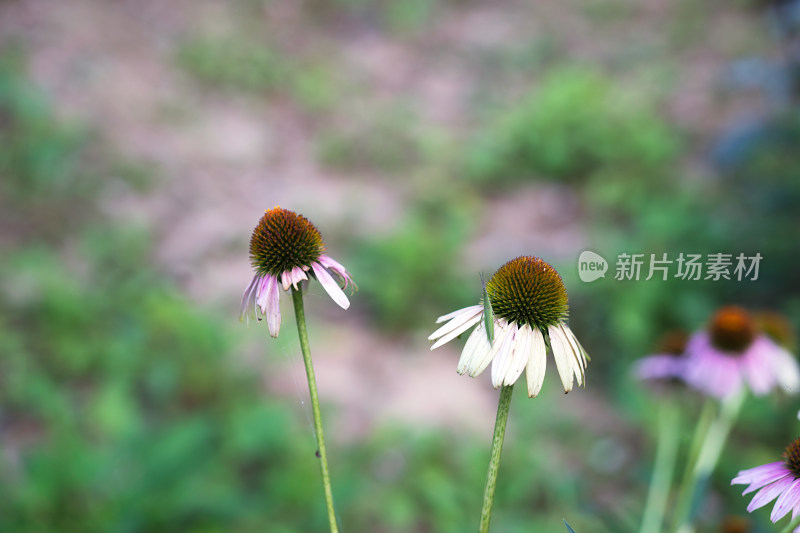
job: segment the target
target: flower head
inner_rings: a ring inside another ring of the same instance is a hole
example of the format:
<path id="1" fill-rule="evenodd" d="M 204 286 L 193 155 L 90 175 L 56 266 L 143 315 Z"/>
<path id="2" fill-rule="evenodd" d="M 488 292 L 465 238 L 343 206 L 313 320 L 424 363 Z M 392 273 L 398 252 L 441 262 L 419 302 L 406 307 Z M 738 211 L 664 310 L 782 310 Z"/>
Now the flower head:
<path id="1" fill-rule="evenodd" d="M 749 485 L 742 494 L 746 494 L 758 490 L 748 506 L 746 511 L 751 512 L 769 503 L 777 498 L 770 517 L 771 521 L 775 523 L 791 511 L 793 520 L 800 515 L 800 438 L 790 444 L 786 449 L 783 455 L 783 461 L 770 463 L 746 470 L 740 471 L 730 484 L 745 484 Z"/>
<path id="2" fill-rule="evenodd" d="M 634 364 L 633 371 L 635 376 L 639 379 L 668 384 L 683 383 L 682 377 L 685 370 L 685 358 L 683 357 L 689 336 L 685 330 L 676 329 L 667 332 L 658 343 L 657 353 L 640 359 Z"/>
<path id="3" fill-rule="evenodd" d="M 776 311 L 768 310 L 761 310 L 753 314 L 760 330 L 771 339 L 781 346 L 792 352 L 796 346 L 796 336 L 793 328 L 789 320 L 784 316 Z"/>
<path id="4" fill-rule="evenodd" d="M 754 394 L 763 395 L 778 387 L 795 392 L 800 386 L 800 368 L 792 355 L 761 332 L 758 324 L 748 312 L 737 306 L 727 306 L 721 308 L 714 314 L 707 327 L 682 340 L 678 337 L 669 342 L 670 346 L 663 346 L 659 353 L 641 359 L 634 365 L 634 374 L 641 379 L 668 381 L 682 381 L 708 395 L 719 398 L 727 398 L 747 385 Z"/>
<path id="5" fill-rule="evenodd" d="M 574 381 L 583 386 L 587 354 L 566 323 L 568 308 L 567 293 L 560 276 L 553 267 L 539 258 L 523 256 L 506 263 L 486 282 L 485 293 L 490 305 L 474 305 L 440 317 L 436 323 L 447 322 L 430 336 L 429 340 L 435 341 L 430 349 L 435 349 L 455 338 L 477 324 L 464 346 L 457 370 L 461 374 L 468 373 L 472 378 L 478 375 L 492 362 L 492 383 L 495 388 L 514 384 L 526 368 L 529 397 L 536 397 L 540 392 L 545 374 L 547 346 L 551 347 L 555 361 L 565 392 L 572 391 Z M 492 336 L 486 327 L 492 328 Z"/>
<path id="6" fill-rule="evenodd" d="M 344 309 L 349 308 L 349 300 L 331 274 L 336 275 L 344 284 L 344 288 L 353 281 L 343 266 L 325 254 L 325 246 L 319 231 L 308 219 L 292 211 L 277 207 L 266 211 L 253 232 L 250 243 L 250 260 L 256 273 L 244 293 L 241 306 L 240 319 L 256 318 L 260 321 L 262 316 L 266 316 L 270 334 L 277 338 L 281 321 L 279 301 L 279 286 L 286 292 L 291 286 L 298 290 L 298 283 L 308 279 L 309 274 L 317 279 L 334 301 Z"/>
<path id="7" fill-rule="evenodd" d="M 694 334 L 689 341 L 686 350 L 684 379 L 691 385 L 709 395 L 721 398 L 730 396 L 746 384 L 757 395 L 763 395 L 778 387 L 795 391 L 800 387 L 800 370 L 793 356 L 759 331 L 751 315 L 741 307 L 727 306 L 719 309 L 705 330 Z"/>

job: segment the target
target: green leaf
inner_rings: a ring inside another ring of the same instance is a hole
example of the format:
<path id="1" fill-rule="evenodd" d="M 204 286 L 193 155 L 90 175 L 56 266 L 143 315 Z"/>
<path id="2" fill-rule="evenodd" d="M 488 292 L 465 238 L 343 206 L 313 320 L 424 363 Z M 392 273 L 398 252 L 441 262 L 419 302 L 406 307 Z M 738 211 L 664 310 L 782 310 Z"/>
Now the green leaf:
<path id="1" fill-rule="evenodd" d="M 481 280 L 483 287 L 483 296 L 484 318 L 484 325 L 490 345 L 493 344 L 494 338 L 493 323 L 493 314 L 491 305 L 486 288 L 486 284 L 482 273 L 480 274 Z"/>

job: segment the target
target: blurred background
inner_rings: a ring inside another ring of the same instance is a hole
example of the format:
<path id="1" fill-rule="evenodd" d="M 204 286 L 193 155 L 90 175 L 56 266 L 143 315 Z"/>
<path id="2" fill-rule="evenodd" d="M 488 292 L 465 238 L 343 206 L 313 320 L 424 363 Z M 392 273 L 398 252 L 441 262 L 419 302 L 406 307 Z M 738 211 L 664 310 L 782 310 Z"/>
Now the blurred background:
<path id="1" fill-rule="evenodd" d="M 520 390 L 512 408 L 492 524 L 497 532 L 563 531 L 562 516 L 580 533 L 636 530 L 653 461 L 656 395 L 630 378 L 630 362 L 655 350 L 666 330 L 701 328 L 716 307 L 732 303 L 781 313 L 789 326 L 800 326 L 800 212 L 799 3 L 761 0 L 409 1 L 131 0 L 2 0 L 0 8 L 0 528 L 4 532 L 307 532 L 326 528 L 307 389 L 288 297 L 280 339 L 237 321 L 239 300 L 250 278 L 249 235 L 264 210 L 277 205 L 302 213 L 320 228 L 331 256 L 345 264 L 360 287 L 345 313 L 313 282 L 306 300 L 338 510 L 344 531 L 457 533 L 477 525 L 497 397 L 486 374 L 475 380 L 454 373 L 463 340 L 430 353 L 427 339 L 437 316 L 478 301 L 481 278 L 519 254 L 537 255 L 560 269 L 570 295 L 570 325 L 591 355 L 587 387 L 564 396 L 552 367 L 541 397 L 529 401 Z M 746 500 L 728 483 L 738 470 L 775 460 L 799 430 L 796 398 L 753 399 L 745 408 L 700 511 L 700 531 L 717 532 L 731 515 L 745 515 Z M 761 253 L 758 281 L 615 281 L 613 260 L 618 253 Z M 611 262 L 606 278 L 587 285 L 577 278 L 577 257 L 587 248 Z M 768 510 L 748 517 L 751 531 L 768 531 Z"/>

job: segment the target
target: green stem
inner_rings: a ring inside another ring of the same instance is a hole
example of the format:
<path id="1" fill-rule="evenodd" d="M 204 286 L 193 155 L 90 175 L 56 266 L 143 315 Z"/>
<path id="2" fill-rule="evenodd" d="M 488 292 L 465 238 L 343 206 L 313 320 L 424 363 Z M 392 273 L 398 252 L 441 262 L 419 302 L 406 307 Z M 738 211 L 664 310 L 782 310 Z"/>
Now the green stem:
<path id="1" fill-rule="evenodd" d="M 483 501 L 479 531 L 481 533 L 488 533 L 491 517 L 492 508 L 500 459 L 509 412 L 513 389 L 513 385 L 502 387 L 499 400 L 494 431 L 492 447 Z"/>
<path id="2" fill-rule="evenodd" d="M 338 533 L 338 529 L 334 506 L 329 473 L 318 395 L 313 365 L 310 353 L 305 317 L 302 292 L 293 288 L 292 294 L 300 343 L 307 376 L 312 407 L 320 467 L 331 533 Z"/>
<path id="3" fill-rule="evenodd" d="M 679 433 L 678 429 L 679 421 L 679 411 L 673 401 L 668 400 L 660 406 L 658 434 L 653 472 L 643 515 L 640 531 L 642 533 L 656 533 L 661 531 L 678 450 Z"/>
<path id="4" fill-rule="evenodd" d="M 791 521 L 790 522 L 782 531 L 781 529 L 781 533 L 791 533 L 796 528 L 800 525 L 800 517 L 796 519 Z"/>
<path id="5" fill-rule="evenodd" d="M 691 524 L 692 516 L 692 506 L 697 488 L 707 482 L 718 461 L 731 429 L 737 418 L 746 397 L 746 391 L 743 387 L 739 392 L 724 401 L 721 407 L 719 414 L 708 427 L 690 474 L 687 481 L 682 488 L 683 490 L 676 515 L 676 533 L 685 533 L 693 531 Z"/>
<path id="6" fill-rule="evenodd" d="M 715 411 L 715 402 L 709 398 L 706 402 L 697 423 L 695 432 L 686 459 L 686 465 L 676 497 L 676 501 L 672 518 L 673 531 L 677 532 L 679 525 L 685 522 L 685 518 L 689 512 L 694 492 L 694 482 L 693 477 L 694 467 L 700 454 L 700 450 L 707 434 L 712 423 Z"/>

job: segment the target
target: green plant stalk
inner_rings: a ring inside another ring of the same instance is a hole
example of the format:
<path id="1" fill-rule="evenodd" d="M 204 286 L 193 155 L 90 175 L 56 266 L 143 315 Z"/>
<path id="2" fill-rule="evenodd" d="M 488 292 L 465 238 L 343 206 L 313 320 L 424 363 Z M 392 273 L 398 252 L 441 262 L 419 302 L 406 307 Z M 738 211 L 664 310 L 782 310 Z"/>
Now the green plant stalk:
<path id="1" fill-rule="evenodd" d="M 676 501 L 672 517 L 673 531 L 677 532 L 679 524 L 685 522 L 684 517 L 689 511 L 694 490 L 692 475 L 702 446 L 713 420 L 715 409 L 715 402 L 709 398 L 706 402 L 697 423 L 695 432 L 686 459 L 686 465 L 676 497 Z"/>
<path id="2" fill-rule="evenodd" d="M 800 517 L 799 517 L 794 520 L 790 521 L 790 522 L 785 528 L 781 530 L 781 533 L 791 533 L 796 528 L 800 525 Z"/>
<path id="3" fill-rule="evenodd" d="M 640 533 L 656 533 L 661 532 L 677 455 L 679 436 L 679 411 L 673 401 L 668 400 L 660 406 L 657 444 L 653 472 L 640 528 Z"/>
<path id="4" fill-rule="evenodd" d="M 692 505 L 697 487 L 701 484 L 706 482 L 715 468 L 731 429 L 737 418 L 746 398 L 746 391 L 743 387 L 739 392 L 724 401 L 718 415 L 709 426 L 689 477 L 690 481 L 678 508 L 681 514 L 676 514 L 676 533 L 691 532 Z"/>
<path id="5" fill-rule="evenodd" d="M 300 343 L 307 376 L 313 413 L 316 440 L 326 504 L 331 533 L 338 533 L 338 529 L 334 506 L 325 444 L 317 389 L 313 365 L 310 353 L 305 317 L 302 291 L 293 287 L 292 294 Z"/>
<path id="6" fill-rule="evenodd" d="M 501 387 L 501 389 L 494 430 L 492 447 L 482 507 L 479 531 L 481 533 L 488 533 L 491 517 L 492 508 L 500 460 L 513 390 L 513 385 Z"/>

